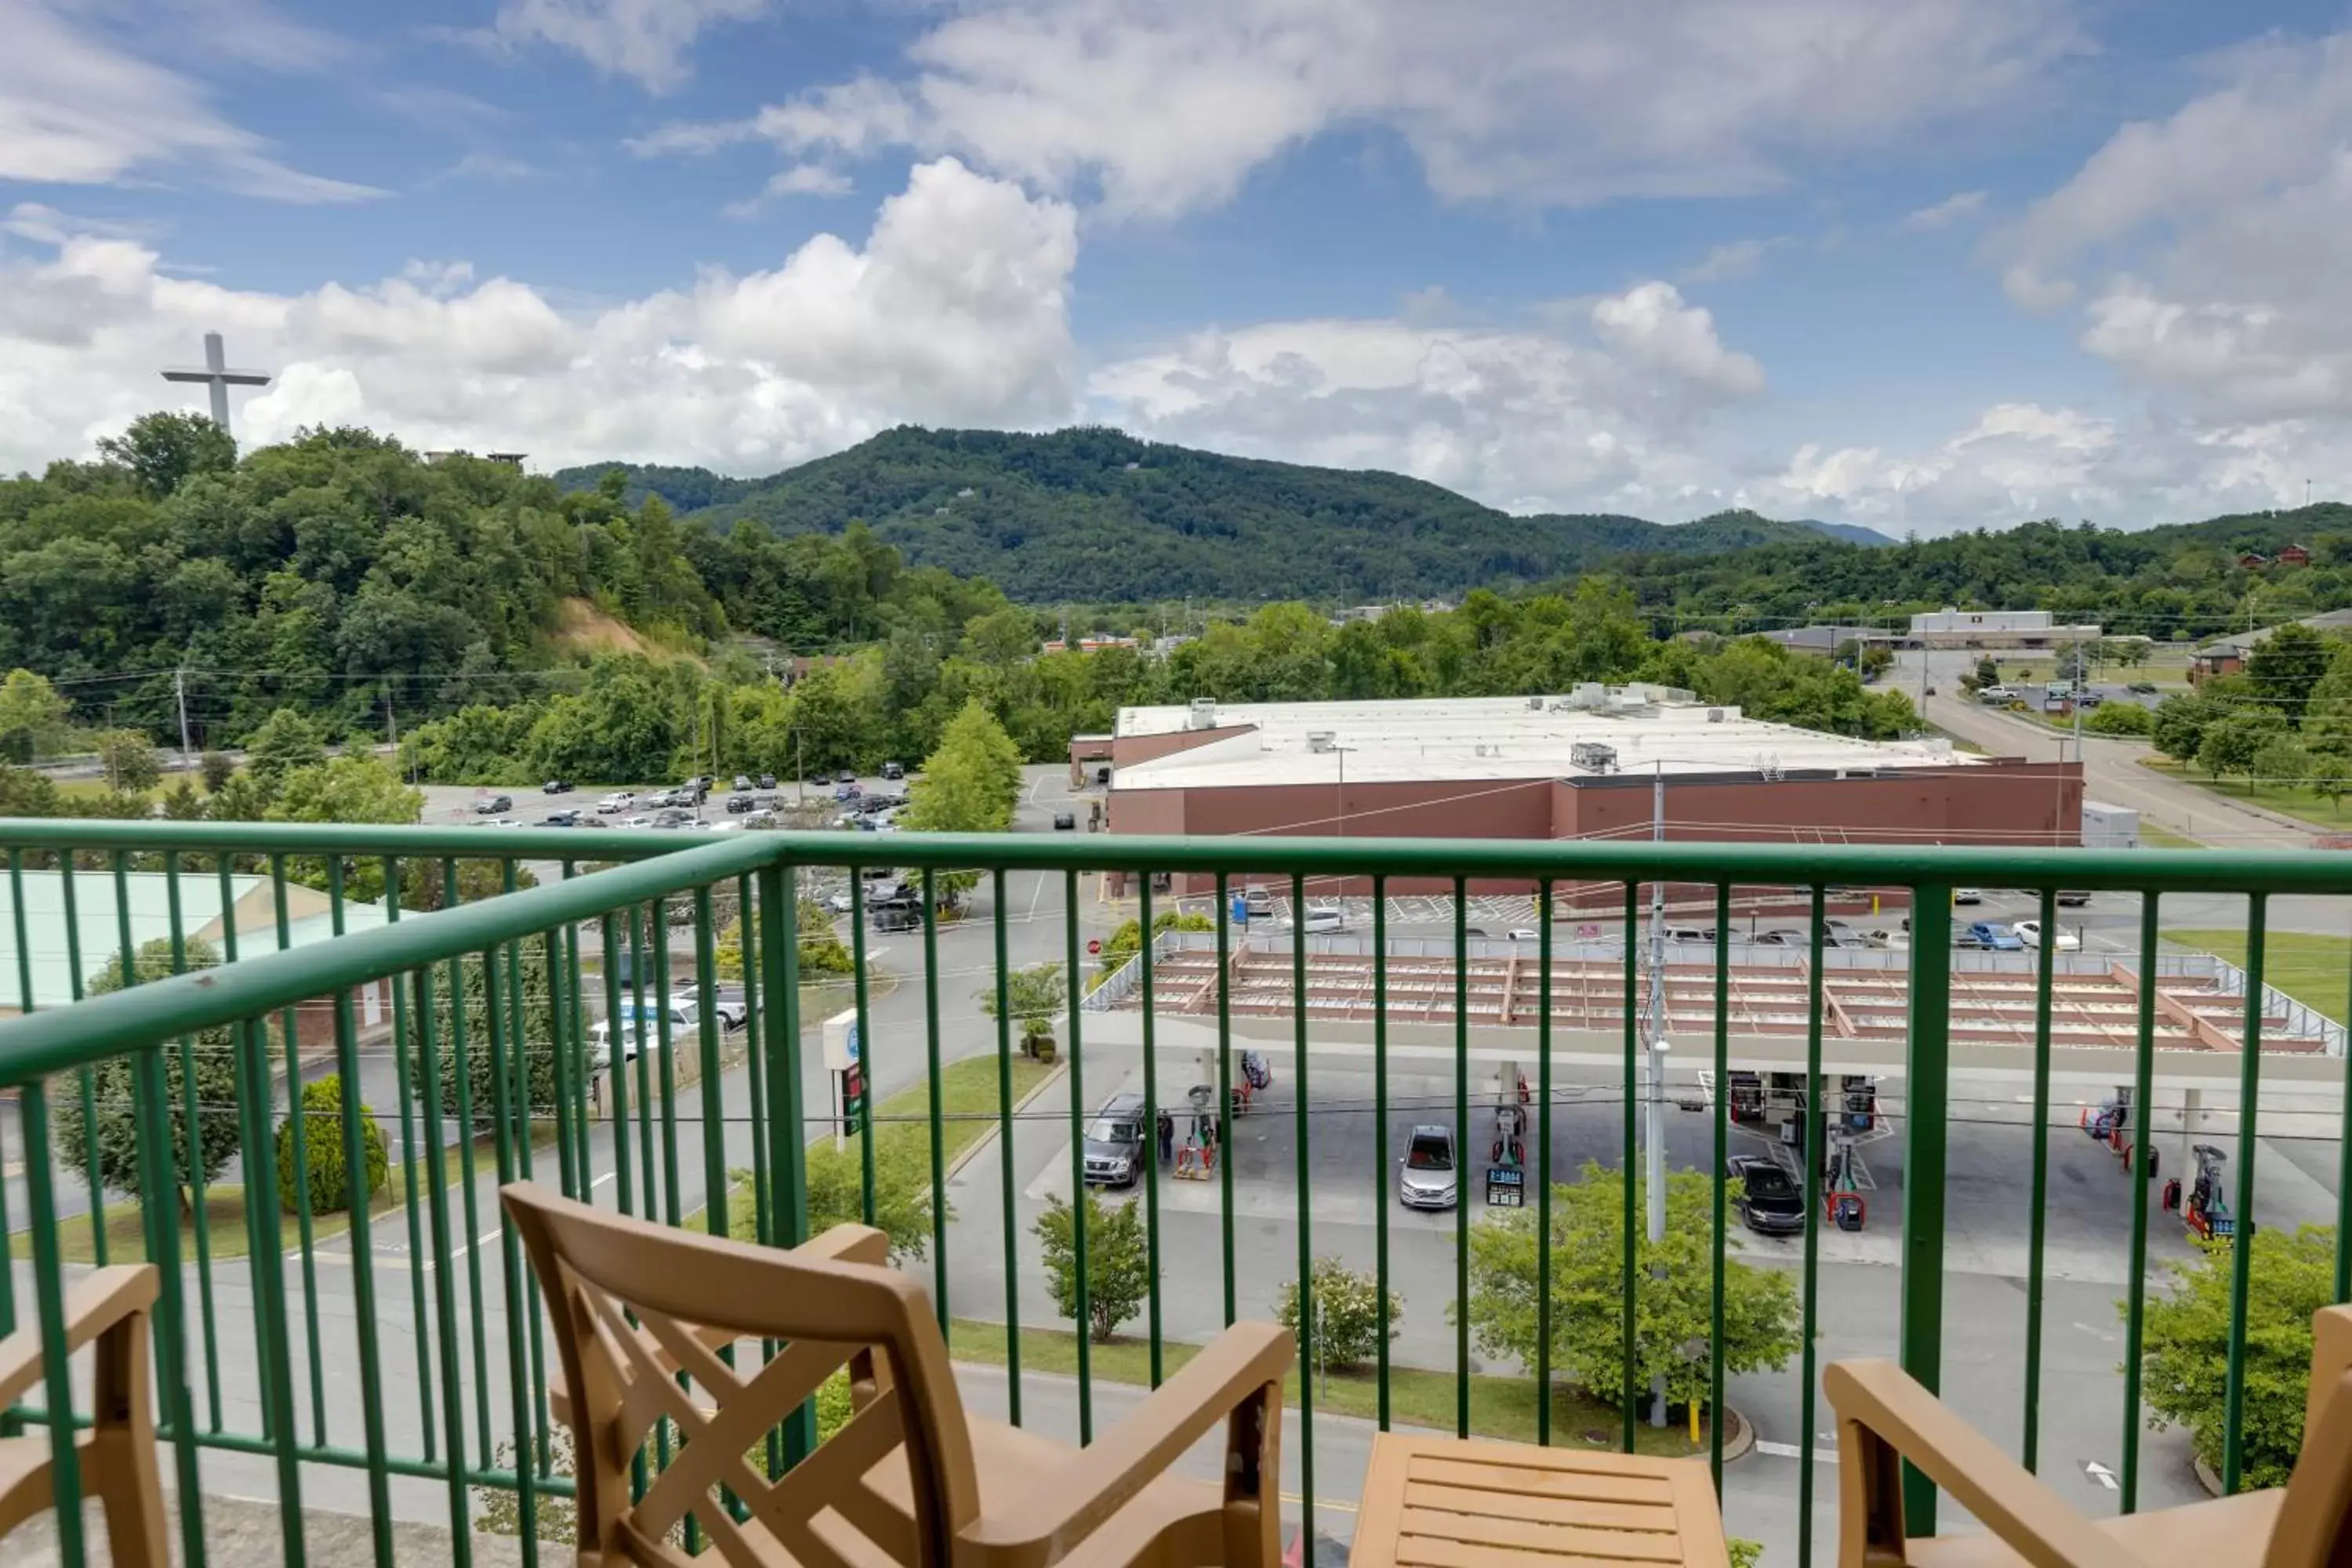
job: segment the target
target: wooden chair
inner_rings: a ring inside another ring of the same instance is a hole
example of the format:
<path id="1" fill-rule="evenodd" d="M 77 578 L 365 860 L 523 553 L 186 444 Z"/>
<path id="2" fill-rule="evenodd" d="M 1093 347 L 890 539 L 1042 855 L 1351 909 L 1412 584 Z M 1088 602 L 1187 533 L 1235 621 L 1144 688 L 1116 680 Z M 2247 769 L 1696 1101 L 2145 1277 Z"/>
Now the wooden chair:
<path id="1" fill-rule="evenodd" d="M 887 1563 L 938 1568 L 1043 1568 L 1056 1562 L 1271 1568 L 1278 1561 L 1280 1385 L 1295 1354 L 1290 1333 L 1265 1324 L 1231 1328 L 1093 1445 L 1081 1450 L 964 1412 L 931 1308 L 916 1282 L 887 1266 L 887 1239 L 875 1229 L 844 1225 L 792 1251 L 742 1244 L 595 1210 L 527 1182 L 504 1186 L 501 1196 L 549 1303 L 563 1383 L 552 1394 L 556 1416 L 572 1429 L 578 1466 L 579 1563 L 683 1568 L 690 1560 L 667 1539 L 690 1513 L 730 1568 L 860 1568 Z M 772 1428 L 846 1364 L 854 1415 L 800 1465 L 772 1482 L 749 1457 Z M 1170 1466 L 1221 1422 L 1226 1429 L 1223 1484 L 1170 1477 Z M 685 1443 L 633 1502 L 631 1459 L 666 1417 Z M 787 1342 L 764 1367 L 757 1342 L 741 1345 L 731 1368 L 719 1352 L 761 1338 Z M 721 1488 L 746 1509 L 740 1523 L 722 1503 Z"/>
<path id="2" fill-rule="evenodd" d="M 93 1342 L 93 1426 L 76 1436 L 82 1493 L 103 1506 L 112 1562 L 146 1568 L 167 1568 L 167 1537 L 151 1405 L 148 1317 L 159 1293 L 159 1272 L 151 1265 L 123 1265 L 97 1269 L 77 1280 L 65 1295 L 64 1309 L 69 1353 Z M 47 1429 L 0 1441 L 0 1540 L 54 1504 L 50 1436 Z M 41 1383 L 44 1373 L 40 1331 L 36 1322 L 0 1341 L 0 1407 L 15 1404 Z"/>
<path id="3" fill-rule="evenodd" d="M 2342 1568 L 2352 1563 L 2352 1307 L 2335 1306 L 2316 1313 L 2303 1446 L 2287 1486 L 2121 1517 L 2089 1519 L 2078 1513 L 1890 1362 L 1864 1361 L 1832 1363 L 1824 1374 L 1825 1391 L 1838 1415 L 1841 1519 L 1839 1568 Z M 1986 1525 L 1986 1534 L 1906 1539 L 1901 1496 L 1901 1461 L 1907 1459 Z"/>

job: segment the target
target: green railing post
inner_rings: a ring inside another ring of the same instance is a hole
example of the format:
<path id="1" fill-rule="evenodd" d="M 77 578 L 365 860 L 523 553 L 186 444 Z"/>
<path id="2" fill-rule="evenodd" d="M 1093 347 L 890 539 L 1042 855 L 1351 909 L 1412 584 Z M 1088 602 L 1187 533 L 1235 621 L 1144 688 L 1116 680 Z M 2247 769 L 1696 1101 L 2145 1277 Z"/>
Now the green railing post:
<path id="1" fill-rule="evenodd" d="M 1636 1082 L 1638 1058 L 1637 885 L 1628 881 L 1624 886 L 1623 920 L 1623 1071 L 1622 1089 L 1622 1140 L 1621 1237 L 1621 1447 L 1628 1454 L 1635 1449 L 1637 1412 L 1637 1270 L 1638 1099 Z"/>
<path id="2" fill-rule="evenodd" d="M 1091 1292 L 1087 1214 L 1090 1194 L 1086 1181 L 1081 1021 L 1085 987 L 1077 928 L 1078 883 L 1076 870 L 1065 873 L 1065 934 L 1066 938 L 1068 1107 L 1071 1132 L 1072 1211 L 1075 1280 L 1074 1342 L 1078 1388 L 1078 1423 L 1080 1446 L 1092 1443 Z M 1013 1226 L 1011 1194 L 1008 1191 L 1005 1224 L 1009 1235 Z"/>
<path id="3" fill-rule="evenodd" d="M 2042 890 L 2039 917 L 2042 933 L 2038 961 L 2032 1101 L 2032 1145 L 2029 1209 L 2030 1226 L 2024 1359 L 2024 1397 L 2021 1462 L 2028 1472 L 2038 1471 L 2048 1167 L 2053 1003 L 2058 938 L 2054 889 Z M 2145 1118 L 2144 1107 L 2136 1112 Z"/>
<path id="4" fill-rule="evenodd" d="M 1906 1066 L 1910 1124 L 1906 1144 L 1898 1345 L 1900 1365 L 1931 1393 L 1939 1390 L 1948 1155 L 1952 884 L 1924 880 L 1914 889 L 1910 963 L 1909 1037 Z M 1906 1464 L 1903 1472 L 1904 1529 L 1914 1538 L 1935 1534 L 1937 1489 L 1927 1477 Z"/>
<path id="5" fill-rule="evenodd" d="M 777 1246 L 793 1248 L 806 1241 L 809 1219 L 806 1175 L 797 952 L 797 905 L 787 868 L 772 862 L 758 869 L 761 962 L 769 1004 L 765 1013 L 765 1086 L 768 1093 L 769 1172 L 777 1191 L 772 1205 Z M 814 1405 L 803 1405 L 785 1424 L 782 1461 L 788 1466 L 798 1464 L 816 1445 Z"/>
<path id="6" fill-rule="evenodd" d="M 25 1164 L 37 1310 L 52 1468 L 50 1486 L 59 1562 L 74 1568 L 85 1562 L 81 1482 L 64 1308 L 64 1288 L 46 1081 L 24 1085 L 18 1106 L 26 1149 Z"/>
<path id="7" fill-rule="evenodd" d="M 1003 1211 L 1006 1362 L 1008 1384 L 1008 1419 L 1017 1427 L 1022 1421 L 1016 1203 L 1013 1110 L 1011 1012 L 1006 922 L 1007 880 L 1000 868 L 992 876 L 992 902 L 998 1056 L 999 1167 Z"/>
<path id="8" fill-rule="evenodd" d="M 1376 1256 L 1376 1299 L 1384 1315 L 1391 1290 L 1390 1211 L 1393 1199 L 1390 1150 L 1387 988 L 1386 878 L 1373 878 L 1374 1070 L 1374 1118 Z M 1389 1430 L 1391 1417 L 1390 1378 L 1390 1335 L 1384 1331 L 1376 1336 L 1378 1426 L 1381 1431 Z"/>
<path id="9" fill-rule="evenodd" d="M 2157 1011 L 2157 970 L 2159 937 L 2158 896 L 2150 891 L 2142 897 L 2137 1023 L 2135 1059 L 2134 1106 L 2142 1125 L 2138 1146 L 2143 1158 L 2130 1166 L 2132 1216 L 2126 1317 L 2124 1429 L 2121 1456 L 2120 1510 L 2125 1515 L 2136 1512 L 2142 1422 L 2140 1418 L 2147 1242 L 2149 1175 L 2145 1162 L 2153 1157 L 2152 1125 L 2153 1061 Z"/>
<path id="10" fill-rule="evenodd" d="M 2245 975 L 2246 993 L 2242 1051 L 2239 1121 L 2236 1152 L 2239 1159 L 2234 1233 L 2231 1239 L 2229 1347 L 2225 1385 L 2224 1439 L 2221 1480 L 2224 1496 L 2237 1493 L 2242 1478 L 2246 1370 L 2245 1363 L 2252 1258 L 2256 1225 L 2254 1212 L 2260 1062 L 2266 952 L 2267 896 L 2257 891 L 2249 898 Z"/>
<path id="11" fill-rule="evenodd" d="M 1156 1066 L 1153 979 L 1155 951 L 1154 910 L 1150 870 L 1138 871 L 1139 902 L 1141 1024 L 1144 1093 L 1143 1117 L 1148 1294 L 1149 1372 L 1150 1387 L 1158 1388 L 1163 1378 L 1163 1328 L 1161 1288 L 1159 1184 L 1169 1177 L 1158 1157 L 1158 1119 L 1160 1112 Z"/>
<path id="12" fill-rule="evenodd" d="M 1553 1251 L 1551 1180 L 1553 1089 L 1553 884 L 1547 880 L 1539 885 L 1536 910 L 1539 963 L 1538 1041 L 1538 1087 L 1536 1173 L 1538 1180 L 1536 1234 L 1538 1269 L 1537 1300 L 1538 1320 L 1536 1384 L 1538 1445 L 1550 1445 L 1553 1391 L 1551 1352 L 1554 1329 L 1551 1267 Z M 1465 1205 L 1469 1200 L 1466 1189 L 1457 1195 Z"/>
<path id="13" fill-rule="evenodd" d="M 1470 1426 L 1469 1339 L 1470 1302 L 1468 1224 L 1471 1198 L 1467 1175 L 1472 1132 L 1468 1118 L 1468 1005 L 1466 913 L 1466 880 L 1457 876 L 1454 882 L 1454 1089 L 1455 1268 L 1456 1436 L 1467 1438 Z"/>
<path id="14" fill-rule="evenodd" d="M 1710 1361 L 1708 1416 L 1710 1472 L 1719 1499 L 1721 1493 L 1724 1439 L 1727 1235 L 1729 999 L 1731 914 L 1731 887 L 1721 883 L 1717 888 L 1714 1008 L 1714 1092 L 1712 1096 L 1713 1166 L 1711 1174 L 1712 1273 L 1710 1298 Z"/>

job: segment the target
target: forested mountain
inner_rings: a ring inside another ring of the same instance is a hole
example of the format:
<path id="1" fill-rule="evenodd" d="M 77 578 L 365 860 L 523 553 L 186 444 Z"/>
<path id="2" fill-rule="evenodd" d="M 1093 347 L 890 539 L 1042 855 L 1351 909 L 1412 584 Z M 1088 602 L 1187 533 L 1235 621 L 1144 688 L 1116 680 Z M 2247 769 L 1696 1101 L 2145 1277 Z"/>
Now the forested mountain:
<path id="1" fill-rule="evenodd" d="M 838 531 L 860 520 L 913 564 L 992 579 L 1017 602 L 1139 601 L 1167 598 L 1377 600 L 1458 595 L 1470 587 L 1522 584 L 1564 575 L 1633 552 L 1711 552 L 1869 531 L 1732 512 L 1675 527 L 1622 515 L 1510 516 L 1434 485 L 1391 473 L 1324 468 L 1244 458 L 1139 440 L 1109 428 L 1086 427 L 1044 435 L 901 427 L 763 480 L 727 480 L 702 469 L 623 466 L 627 502 L 653 494 L 720 531 L 745 519 L 784 535 Z M 606 469 L 590 465 L 554 476 L 564 489 L 593 489 Z"/>

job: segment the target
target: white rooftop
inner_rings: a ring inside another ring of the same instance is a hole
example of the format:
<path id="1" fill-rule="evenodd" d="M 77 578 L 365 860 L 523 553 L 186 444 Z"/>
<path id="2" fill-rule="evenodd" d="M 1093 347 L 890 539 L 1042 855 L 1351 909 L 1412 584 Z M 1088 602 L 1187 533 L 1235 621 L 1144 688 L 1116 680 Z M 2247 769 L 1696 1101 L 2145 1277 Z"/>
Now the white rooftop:
<path id="1" fill-rule="evenodd" d="M 1115 733 L 1121 739 L 1239 728 L 1243 732 L 1117 769 L 1111 787 L 1127 790 L 1338 782 L 1342 766 L 1349 782 L 1597 777 L 1604 772 L 1576 748 L 1595 744 L 1612 748 L 1618 773 L 1701 774 L 1772 770 L 1871 773 L 1885 769 L 1975 765 L 1983 759 L 1955 752 L 1944 739 L 1889 742 L 1862 741 L 1746 718 L 1736 706 L 1700 703 L 1672 688 L 1588 686 L 1557 696 L 1329 702 L 1174 705 L 1120 710 Z"/>

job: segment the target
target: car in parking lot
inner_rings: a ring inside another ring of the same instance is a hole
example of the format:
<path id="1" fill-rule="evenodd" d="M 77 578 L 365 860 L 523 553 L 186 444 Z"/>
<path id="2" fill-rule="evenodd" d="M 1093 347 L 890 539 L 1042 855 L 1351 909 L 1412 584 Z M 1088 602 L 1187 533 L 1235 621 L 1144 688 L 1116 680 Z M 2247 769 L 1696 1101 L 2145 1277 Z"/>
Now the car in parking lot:
<path id="1" fill-rule="evenodd" d="M 666 1016 L 673 1047 L 693 1039 L 698 1030 L 699 1016 L 692 1001 L 676 995 L 664 1002 L 625 1002 L 617 1016 L 617 1029 L 613 1019 L 600 1020 L 590 1030 L 594 1058 L 609 1068 L 614 1062 L 616 1043 L 622 1061 L 632 1060 L 639 1054 L 641 1041 L 659 1043 L 661 1024 Z"/>
<path id="2" fill-rule="evenodd" d="M 1244 913 L 1252 920 L 1271 916 L 1273 910 L 1273 896 L 1265 886 L 1253 884 L 1246 888 L 1244 893 Z"/>
<path id="3" fill-rule="evenodd" d="M 1144 1100 L 1140 1094 L 1120 1093 L 1108 1099 L 1083 1130 L 1083 1166 L 1087 1184 L 1131 1186 L 1145 1173 L 1147 1130 L 1144 1123 Z"/>
<path id="4" fill-rule="evenodd" d="M 856 906 L 854 895 L 848 889 L 831 894 L 826 901 L 828 908 L 836 914 L 846 914 L 853 912 Z"/>
<path id="5" fill-rule="evenodd" d="M 594 809 L 598 815 L 616 815 L 626 811 L 635 805 L 635 796 L 632 792 L 619 791 L 606 795 L 599 799 Z"/>
<path id="6" fill-rule="evenodd" d="M 777 786 L 776 775 L 772 773 L 764 773 L 758 775 L 757 787 L 763 791 L 773 791 Z"/>
<path id="7" fill-rule="evenodd" d="M 1452 1209 L 1459 1200 L 1458 1173 L 1453 1129 L 1444 1124 L 1422 1124 L 1412 1127 L 1400 1165 L 1399 1199 L 1407 1207 L 1428 1209 Z"/>
<path id="8" fill-rule="evenodd" d="M 719 982 L 711 988 L 709 1010 L 726 1030 L 731 1031 L 742 1028 L 748 1016 L 748 1004 L 745 987 L 741 984 Z M 680 999 L 698 1006 L 704 1001 L 702 990 L 698 985 L 689 985 L 679 993 Z"/>
<path id="9" fill-rule="evenodd" d="M 570 827 L 576 826 L 581 819 L 578 810 L 563 809 L 549 813 L 541 820 L 541 826 Z"/>
<path id="10" fill-rule="evenodd" d="M 1957 905 L 1979 905 L 1984 900 L 1982 889 L 1971 887 L 1955 887 L 1952 892 L 1953 902 Z"/>
<path id="11" fill-rule="evenodd" d="M 1866 942 L 1872 947 L 1892 951 L 1908 951 L 1909 940 L 1907 931 L 1890 928 L 1871 930 L 1862 933 Z"/>
<path id="12" fill-rule="evenodd" d="M 569 793 L 575 787 L 567 781 L 551 779 L 542 784 L 542 793 L 551 795 Z"/>
<path id="13" fill-rule="evenodd" d="M 654 816 L 644 815 L 635 815 L 626 818 L 618 825 L 622 827 L 628 829 L 651 829 L 655 825 Z"/>
<path id="14" fill-rule="evenodd" d="M 2017 694 L 2009 688 L 2000 685 L 1992 685 L 1979 689 L 1977 695 L 1980 702 L 1990 704 L 2006 703 L 2016 700 Z"/>
<path id="15" fill-rule="evenodd" d="M 1956 939 L 1956 945 L 1993 951 L 2020 951 L 2026 945 L 2017 932 L 2008 925 L 1996 922 L 1979 921 L 1971 923 Z"/>
<path id="16" fill-rule="evenodd" d="M 754 788 L 750 775 L 739 774 L 732 778 L 730 787 L 734 792 L 747 792 Z"/>
<path id="17" fill-rule="evenodd" d="M 2011 928 L 2025 948 L 2039 949 L 2042 944 L 2043 931 L 2040 920 L 2030 920 L 2015 921 Z M 2059 952 L 2081 951 L 2082 942 L 2078 934 L 2060 927 L 2052 931 L 2052 945 Z"/>
<path id="18" fill-rule="evenodd" d="M 853 770 L 844 769 L 835 775 L 835 783 L 846 784 L 857 783 L 857 775 Z"/>
<path id="19" fill-rule="evenodd" d="M 2055 895 L 2055 902 L 2061 907 L 2084 907 L 2091 903 L 2093 894 L 2089 891 L 2079 889 L 2059 889 Z"/>
<path id="20" fill-rule="evenodd" d="M 1507 939 L 1515 942 L 1537 942 L 1540 941 L 1540 932 L 1535 928 L 1518 928 L 1508 931 Z"/>
<path id="21" fill-rule="evenodd" d="M 903 764 L 896 761 L 884 762 L 880 775 L 886 780 L 900 780 L 906 776 L 906 771 Z"/>
<path id="22" fill-rule="evenodd" d="M 1286 918 L 1282 922 L 1283 930 L 1302 930 L 1308 934 L 1325 934 L 1341 931 L 1344 928 L 1344 919 L 1341 910 L 1334 907 L 1309 907 L 1302 918 Z"/>
<path id="23" fill-rule="evenodd" d="M 494 816 L 511 810 L 514 806 L 511 796 L 505 795 L 498 795 L 478 802 L 473 808 L 476 815 L 487 816 Z"/>
<path id="24" fill-rule="evenodd" d="M 1762 1235 L 1785 1236 L 1800 1235 L 1804 1231 L 1806 1206 L 1802 1193 L 1787 1171 L 1767 1156 L 1735 1156 L 1727 1162 L 1728 1173 L 1737 1184 L 1731 1201 L 1749 1228 Z"/>
<path id="25" fill-rule="evenodd" d="M 1055 831 L 1071 831 L 1076 829 L 1076 817 L 1073 812 L 1062 811 L 1055 814 L 1053 823 Z"/>
<path id="26" fill-rule="evenodd" d="M 735 794 L 730 795 L 726 803 L 726 808 L 729 813 L 738 815 L 751 812 L 755 807 L 755 797 L 748 794 Z"/>
<path id="27" fill-rule="evenodd" d="M 1801 930 L 1775 929 L 1756 933 L 1751 940 L 1757 945 L 1797 947 L 1809 946 L 1810 940 L 1806 932 Z"/>

